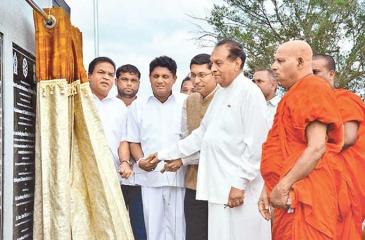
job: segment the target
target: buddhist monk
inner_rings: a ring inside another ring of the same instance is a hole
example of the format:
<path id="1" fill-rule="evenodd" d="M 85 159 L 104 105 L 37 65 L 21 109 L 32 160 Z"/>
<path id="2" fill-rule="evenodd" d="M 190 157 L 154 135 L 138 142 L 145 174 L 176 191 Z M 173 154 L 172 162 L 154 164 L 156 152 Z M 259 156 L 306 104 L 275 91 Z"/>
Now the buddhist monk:
<path id="1" fill-rule="evenodd" d="M 272 68 L 278 81 L 287 91 L 279 104 L 273 125 L 263 146 L 261 173 L 265 181 L 265 185 L 258 204 L 260 212 L 266 219 L 270 218 L 269 206 L 274 206 L 273 240 L 309 240 L 336 239 L 336 228 L 338 213 L 338 206 L 335 179 L 331 165 L 334 160 L 333 156 L 341 150 L 343 143 L 343 127 L 340 115 L 334 103 L 336 99 L 334 92 L 326 81 L 312 74 L 312 49 L 305 41 L 293 40 L 279 46 L 275 53 Z"/>
<path id="2" fill-rule="evenodd" d="M 343 150 L 340 152 L 338 161 L 344 164 L 343 168 L 344 178 L 347 187 L 348 197 L 347 205 L 342 204 L 344 211 L 341 217 L 341 224 L 338 228 L 338 239 L 361 239 L 362 223 L 365 217 L 365 133 L 365 104 L 358 96 L 350 91 L 342 89 L 335 89 L 336 103 L 343 121 L 345 134 Z M 336 71 L 334 59 L 328 55 L 321 54 L 313 56 L 313 73 L 322 77 L 329 82 L 332 88 L 335 88 L 335 79 Z"/>

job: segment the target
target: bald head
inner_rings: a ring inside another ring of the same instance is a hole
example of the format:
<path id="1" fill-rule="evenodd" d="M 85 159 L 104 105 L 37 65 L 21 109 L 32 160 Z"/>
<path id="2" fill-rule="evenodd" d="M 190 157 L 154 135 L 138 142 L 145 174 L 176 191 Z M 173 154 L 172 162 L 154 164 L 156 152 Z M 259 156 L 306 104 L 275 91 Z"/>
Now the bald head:
<path id="1" fill-rule="evenodd" d="M 291 54 L 295 54 L 297 58 L 301 57 L 307 62 L 312 60 L 312 58 L 313 54 L 311 46 L 306 42 L 301 40 L 293 40 L 284 43 L 278 47 L 278 51 L 279 49 L 283 49 L 287 51 L 290 51 Z"/>
<path id="2" fill-rule="evenodd" d="M 283 87 L 288 89 L 298 81 L 308 75 L 312 73 L 312 57 L 313 53 L 311 48 L 309 44 L 304 41 L 298 40 L 292 40 L 284 43 L 278 47 L 275 53 L 274 58 L 274 62 L 272 66 L 272 69 L 276 78 Z"/>

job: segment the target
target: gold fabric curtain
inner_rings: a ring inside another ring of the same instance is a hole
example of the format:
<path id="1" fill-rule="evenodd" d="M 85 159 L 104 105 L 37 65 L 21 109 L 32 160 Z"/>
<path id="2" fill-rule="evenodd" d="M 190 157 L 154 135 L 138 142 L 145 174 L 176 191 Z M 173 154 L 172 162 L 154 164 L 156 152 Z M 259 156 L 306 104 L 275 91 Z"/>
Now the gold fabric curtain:
<path id="1" fill-rule="evenodd" d="M 36 33 L 36 75 L 38 80 L 37 87 L 36 143 L 34 225 L 33 238 L 50 240 L 73 239 L 79 240 L 86 239 L 108 239 L 132 240 L 133 236 L 129 219 L 110 152 L 93 101 L 82 59 L 82 36 L 79 30 L 71 25 L 70 18 L 61 7 L 44 10 L 56 17 L 57 23 L 54 28 L 48 29 L 43 23 L 42 17 L 34 11 L 34 17 Z"/>

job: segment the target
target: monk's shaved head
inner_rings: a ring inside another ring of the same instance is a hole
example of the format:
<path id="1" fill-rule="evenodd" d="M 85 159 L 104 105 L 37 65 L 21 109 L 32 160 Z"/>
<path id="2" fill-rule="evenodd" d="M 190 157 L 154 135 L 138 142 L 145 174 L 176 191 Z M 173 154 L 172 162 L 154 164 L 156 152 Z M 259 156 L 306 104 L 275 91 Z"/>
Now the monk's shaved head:
<path id="1" fill-rule="evenodd" d="M 278 47 L 275 53 L 274 58 L 274 62 L 272 66 L 273 71 L 275 76 L 281 85 L 285 88 L 289 88 L 297 82 L 306 76 L 312 73 L 312 57 L 313 53 L 311 48 L 309 44 L 304 41 L 300 40 L 293 40 L 284 43 Z"/>
<path id="2" fill-rule="evenodd" d="M 293 40 L 284 43 L 278 47 L 278 49 L 280 48 L 285 51 L 289 51 L 291 55 L 292 54 L 294 55 L 298 58 L 303 58 L 303 59 L 306 63 L 310 63 L 312 60 L 313 52 L 311 47 L 307 42 L 300 40 Z"/>

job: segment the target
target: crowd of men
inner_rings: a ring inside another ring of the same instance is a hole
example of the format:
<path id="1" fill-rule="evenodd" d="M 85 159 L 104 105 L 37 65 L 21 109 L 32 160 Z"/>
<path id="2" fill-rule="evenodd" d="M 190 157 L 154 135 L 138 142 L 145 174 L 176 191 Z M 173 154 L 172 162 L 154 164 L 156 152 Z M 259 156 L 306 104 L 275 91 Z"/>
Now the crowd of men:
<path id="1" fill-rule="evenodd" d="M 157 57 L 150 62 L 149 71 L 151 95 L 137 97 L 141 76 L 137 67 L 129 64 L 116 68 L 114 62 L 106 57 L 98 57 L 91 62 L 88 69 L 90 85 L 96 107 L 114 160 L 135 240 L 239 240 L 246 239 L 263 240 L 274 239 L 278 240 L 361 239 L 362 225 L 365 215 L 365 103 L 356 95 L 344 89 L 334 89 L 336 72 L 334 59 L 327 55 L 313 55 L 312 49 L 306 42 L 297 40 L 284 43 L 277 48 L 271 69 L 256 69 L 251 80 L 242 75 L 246 57 L 242 45 L 232 40 L 223 40 L 217 43 L 211 54 L 198 54 L 191 59 L 189 76 L 184 79 L 181 85 L 181 93 L 172 91 L 176 78 L 177 64 L 172 58 L 165 56 Z M 118 90 L 118 97 L 109 94 L 114 82 Z M 286 90 L 282 98 L 277 92 L 278 84 Z"/>

